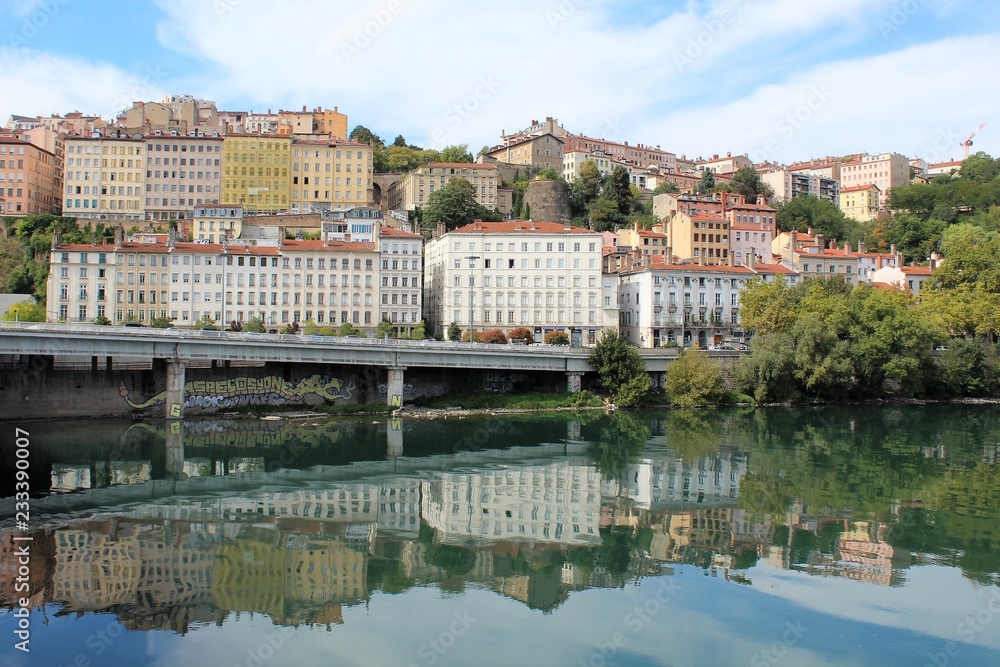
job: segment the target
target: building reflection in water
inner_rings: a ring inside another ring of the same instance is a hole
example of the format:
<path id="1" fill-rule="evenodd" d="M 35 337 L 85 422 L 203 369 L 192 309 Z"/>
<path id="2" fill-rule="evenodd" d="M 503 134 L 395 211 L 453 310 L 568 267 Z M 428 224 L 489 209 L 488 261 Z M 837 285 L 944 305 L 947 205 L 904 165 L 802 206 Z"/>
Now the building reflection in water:
<path id="1" fill-rule="evenodd" d="M 673 562 L 697 565 L 739 583 L 749 583 L 745 571 L 760 560 L 776 567 L 891 586 L 901 584 L 909 555 L 896 554 L 887 541 L 887 524 L 814 514 L 796 504 L 782 517 L 754 517 L 737 507 L 740 484 L 750 465 L 745 455 L 731 451 L 686 460 L 663 451 L 630 464 L 618 479 L 604 479 L 588 458 L 569 456 L 509 464 L 475 472 L 440 471 L 366 482 L 328 483 L 163 504 L 147 503 L 108 516 L 69 522 L 35 532 L 30 597 L 33 606 L 55 605 L 60 613 L 108 611 L 132 629 L 168 629 L 182 634 L 203 624 L 220 624 L 233 613 L 266 614 L 275 624 L 331 626 L 343 622 L 343 607 L 366 603 L 374 590 L 395 594 L 415 586 L 435 586 L 456 591 L 472 583 L 549 613 L 575 591 L 595 587 L 619 587 L 643 577 L 671 575 Z M 97 474 L 117 485 L 148 480 L 147 464 L 124 462 L 103 467 L 53 464 L 53 488 L 89 488 Z M 6 606 L 14 603 L 13 532 L 0 532 L 0 593 Z M 209 461 L 192 458 L 182 464 L 187 476 L 215 473 Z M 254 458 L 227 460 L 227 472 L 259 468 Z"/>

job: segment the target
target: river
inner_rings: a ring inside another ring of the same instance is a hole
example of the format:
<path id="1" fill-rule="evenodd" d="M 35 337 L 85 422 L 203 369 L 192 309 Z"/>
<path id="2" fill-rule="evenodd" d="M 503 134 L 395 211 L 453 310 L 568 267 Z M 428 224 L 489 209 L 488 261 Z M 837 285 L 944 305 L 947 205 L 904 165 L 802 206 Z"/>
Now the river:
<path id="1" fill-rule="evenodd" d="M 1000 407 L 933 405 L 463 416 L 440 419 L 221 419 L 152 424 L 113 420 L 2 423 L 0 526 L 0 665 L 296 666 L 313 665 L 551 665 L 588 666 L 999 665 L 1000 655 Z M 28 496 L 14 497 L 18 469 L 28 470 Z"/>

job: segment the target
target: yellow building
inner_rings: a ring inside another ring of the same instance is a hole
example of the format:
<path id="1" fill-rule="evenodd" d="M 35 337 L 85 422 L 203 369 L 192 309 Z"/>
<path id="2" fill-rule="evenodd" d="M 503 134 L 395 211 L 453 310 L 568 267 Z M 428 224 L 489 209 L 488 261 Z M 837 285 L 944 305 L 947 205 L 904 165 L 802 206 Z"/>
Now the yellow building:
<path id="1" fill-rule="evenodd" d="M 64 182 L 65 190 L 63 214 L 69 217 L 116 220 L 141 220 L 144 216 L 143 201 L 144 179 L 144 143 L 142 137 L 133 138 L 126 135 L 102 137 L 97 132 L 94 137 L 70 137 L 66 139 L 66 153 L 64 163 Z"/>
<path id="2" fill-rule="evenodd" d="M 348 120 L 346 115 L 339 112 L 336 106 L 332 110 L 319 107 L 309 112 L 305 106 L 299 111 L 288 111 L 280 110 L 277 116 L 278 133 L 282 135 L 290 135 L 304 138 L 338 140 L 345 141 L 348 136 Z"/>
<path id="3" fill-rule="evenodd" d="M 242 204 L 245 211 L 288 211 L 289 205 L 291 152 L 292 136 L 238 134 L 227 136 L 224 141 L 223 154 L 223 190 L 221 201 L 230 204 Z"/>
<path id="4" fill-rule="evenodd" d="M 328 210 L 343 210 L 370 205 L 372 201 L 373 150 L 369 145 L 344 141 L 338 142 L 295 139 L 291 147 L 290 208 L 292 213 L 313 213 Z"/>
<path id="5" fill-rule="evenodd" d="M 419 167 L 391 186 L 389 190 L 389 209 L 394 210 L 406 210 L 411 211 L 418 207 L 425 207 L 431 195 L 436 189 L 443 189 L 452 179 L 461 178 L 469 181 L 475 188 L 477 202 L 490 210 L 498 208 L 497 190 L 501 179 L 495 164 L 460 163 L 430 163 Z"/>
<path id="6" fill-rule="evenodd" d="M 846 188 L 840 191 L 840 210 L 848 217 L 861 222 L 867 222 L 875 218 L 878 214 L 881 191 L 875 184 L 865 184 Z"/>
<path id="7" fill-rule="evenodd" d="M 709 212 L 680 211 L 671 217 L 667 224 L 667 235 L 672 246 L 671 254 L 681 258 L 690 258 L 701 264 L 710 265 L 727 264 L 729 257 L 729 220 L 719 213 Z"/>

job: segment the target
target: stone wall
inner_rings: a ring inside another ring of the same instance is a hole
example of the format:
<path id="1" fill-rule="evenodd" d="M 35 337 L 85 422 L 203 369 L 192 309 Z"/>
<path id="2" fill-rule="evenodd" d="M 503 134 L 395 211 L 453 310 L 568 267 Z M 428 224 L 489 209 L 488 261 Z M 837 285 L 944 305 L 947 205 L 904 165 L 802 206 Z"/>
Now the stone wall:
<path id="1" fill-rule="evenodd" d="M 564 223 L 570 223 L 571 217 L 567 185 L 563 180 L 535 180 L 530 182 L 524 196 L 522 208 L 526 205 L 530 208 L 530 219 L 538 221 Z"/>

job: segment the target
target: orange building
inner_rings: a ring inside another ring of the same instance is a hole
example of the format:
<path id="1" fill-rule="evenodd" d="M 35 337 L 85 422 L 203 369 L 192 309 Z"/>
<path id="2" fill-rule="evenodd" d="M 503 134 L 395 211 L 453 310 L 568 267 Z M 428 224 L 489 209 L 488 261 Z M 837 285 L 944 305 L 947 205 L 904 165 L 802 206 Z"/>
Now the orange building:
<path id="1" fill-rule="evenodd" d="M 60 214 L 62 210 L 61 187 L 60 183 L 61 179 L 55 154 L 21 139 L 10 136 L 0 136 L 0 214 L 21 216 L 48 213 Z"/>

